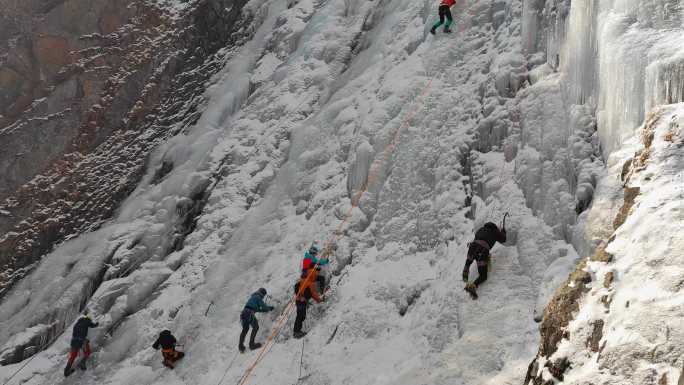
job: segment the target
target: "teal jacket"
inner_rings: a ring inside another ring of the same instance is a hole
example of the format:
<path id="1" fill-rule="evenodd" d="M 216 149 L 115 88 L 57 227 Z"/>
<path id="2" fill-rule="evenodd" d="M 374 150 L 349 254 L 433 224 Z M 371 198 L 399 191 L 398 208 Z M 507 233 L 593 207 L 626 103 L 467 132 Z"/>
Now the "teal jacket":
<path id="1" fill-rule="evenodd" d="M 308 269 L 316 265 L 321 266 L 327 265 L 330 261 L 326 258 L 323 258 L 319 259 L 314 256 L 312 256 L 307 250 L 304 255 L 304 258 L 302 264 L 302 269 Z"/>
<path id="2" fill-rule="evenodd" d="M 257 312 L 266 312 L 270 311 L 275 308 L 266 304 L 263 300 L 263 295 L 258 292 L 254 292 L 250 297 L 244 307 Z"/>

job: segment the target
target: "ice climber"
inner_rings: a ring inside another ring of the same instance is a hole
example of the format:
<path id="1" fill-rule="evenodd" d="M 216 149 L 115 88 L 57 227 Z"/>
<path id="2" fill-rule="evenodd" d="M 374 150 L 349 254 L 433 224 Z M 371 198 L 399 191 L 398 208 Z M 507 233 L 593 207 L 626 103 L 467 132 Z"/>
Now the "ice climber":
<path id="1" fill-rule="evenodd" d="M 259 348 L 263 345 L 260 343 L 255 343 L 255 339 L 259 326 L 255 313 L 260 312 L 267 312 L 272 311 L 275 307 L 267 305 L 264 301 L 267 292 L 265 288 L 261 288 L 251 295 L 241 313 L 240 318 L 242 329 L 240 336 L 238 349 L 239 348 L 240 353 L 245 351 L 244 341 L 250 326 L 252 329 L 250 337 L 249 347 L 252 351 Z"/>
<path id="2" fill-rule="evenodd" d="M 469 245 L 465 264 L 462 275 L 464 280 L 467 284 L 465 288 L 473 299 L 477 299 L 477 294 L 476 290 L 478 286 L 487 280 L 488 267 L 490 260 L 490 251 L 496 242 L 504 243 L 506 239 L 505 221 L 500 231 L 498 226 L 492 222 L 488 222 L 475 233 L 475 239 Z M 473 283 L 468 282 L 470 266 L 474 260 L 477 261 L 478 277 Z"/>
<path id="3" fill-rule="evenodd" d="M 294 289 L 296 305 L 296 318 L 294 323 L 293 338 L 301 338 L 307 334 L 302 331 L 303 324 L 306 317 L 306 313 L 310 298 L 319 303 L 323 301 L 320 297 L 313 284 L 316 281 L 317 271 L 313 270 L 310 275 L 308 270 L 302 270 L 301 276 L 298 282 L 294 285 Z"/>
<path id="4" fill-rule="evenodd" d="M 310 269 L 315 267 L 317 270 L 316 277 L 316 281 L 319 285 L 319 289 L 322 293 L 325 289 L 325 283 L 326 281 L 324 275 L 320 272 L 320 268 L 328 264 L 329 262 L 328 258 L 323 257 L 319 258 L 317 257 L 320 250 L 317 246 L 313 245 L 305 252 L 304 257 L 302 263 L 302 267 L 303 271 L 307 271 Z"/>
<path id="5" fill-rule="evenodd" d="M 163 358 L 163 365 L 171 369 L 174 369 L 174 363 L 184 357 L 184 353 L 176 350 L 176 345 L 177 341 L 176 339 L 169 330 L 163 330 L 159 335 L 158 339 L 154 342 L 153 347 L 157 351 L 161 346 L 161 351 Z"/>
<path id="6" fill-rule="evenodd" d="M 456 2 L 456 0 L 441 0 L 440 5 L 438 9 L 439 19 L 432 27 L 430 30 L 431 34 L 435 35 L 437 28 L 443 24 L 444 24 L 444 33 L 451 33 L 450 26 L 453 21 L 452 15 L 450 9 Z M 446 22 L 444 21 L 446 17 Z"/>
<path id="7" fill-rule="evenodd" d="M 83 352 L 83 358 L 79 361 L 78 366 L 82 370 L 86 370 L 86 360 L 90 357 L 91 351 L 89 341 L 87 337 L 89 328 L 97 327 L 99 323 L 94 323 L 88 314 L 86 313 L 78 319 L 73 328 L 72 338 L 70 343 L 71 347 L 67 364 L 64 370 L 64 375 L 69 376 L 75 369 L 72 368 L 74 362 L 78 355 L 81 349 Z"/>

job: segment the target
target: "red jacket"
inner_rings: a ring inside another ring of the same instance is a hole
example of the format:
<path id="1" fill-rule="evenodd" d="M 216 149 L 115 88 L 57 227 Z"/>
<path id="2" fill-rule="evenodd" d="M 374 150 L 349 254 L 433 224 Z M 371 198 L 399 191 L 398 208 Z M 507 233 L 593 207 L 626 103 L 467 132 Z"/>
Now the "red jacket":
<path id="1" fill-rule="evenodd" d="M 447 5 L 447 6 L 451 7 L 456 4 L 456 0 L 441 0 L 440 6 L 441 5 Z"/>

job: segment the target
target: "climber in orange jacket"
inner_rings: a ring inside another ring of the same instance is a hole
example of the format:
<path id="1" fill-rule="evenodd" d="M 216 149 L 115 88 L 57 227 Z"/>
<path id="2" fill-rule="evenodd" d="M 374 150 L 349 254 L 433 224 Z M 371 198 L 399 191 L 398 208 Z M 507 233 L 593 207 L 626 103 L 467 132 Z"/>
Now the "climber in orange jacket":
<path id="1" fill-rule="evenodd" d="M 317 276 L 317 272 L 315 269 L 307 270 L 303 270 L 299 281 L 294 285 L 294 289 L 297 313 L 294 325 L 294 338 L 302 338 L 306 333 L 302 331 L 303 324 L 306 317 L 306 312 L 310 298 L 319 303 L 323 301 L 320 297 L 313 284 L 316 280 Z"/>
<path id="2" fill-rule="evenodd" d="M 154 342 L 153 347 L 156 351 L 161 348 L 163 359 L 163 365 L 170 369 L 174 369 L 174 363 L 184 357 L 185 353 L 176 350 L 177 339 L 176 339 L 169 330 L 163 330 L 159 335 L 158 339 Z"/>
<path id="3" fill-rule="evenodd" d="M 450 9 L 456 2 L 456 0 L 441 0 L 440 5 L 438 9 L 439 19 L 432 27 L 430 30 L 431 34 L 435 35 L 437 28 L 443 24 L 445 25 L 444 30 L 445 33 L 451 33 L 450 26 L 453 21 L 452 15 Z M 446 22 L 444 21 L 446 17 Z"/>

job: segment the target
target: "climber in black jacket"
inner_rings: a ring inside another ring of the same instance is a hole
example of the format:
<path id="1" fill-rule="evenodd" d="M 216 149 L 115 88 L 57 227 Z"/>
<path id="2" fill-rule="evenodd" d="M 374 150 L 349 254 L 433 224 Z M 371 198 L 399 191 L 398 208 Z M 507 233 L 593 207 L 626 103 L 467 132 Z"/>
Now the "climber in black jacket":
<path id="1" fill-rule="evenodd" d="M 163 364 L 170 369 L 174 369 L 174 363 L 184 357 L 184 353 L 179 351 L 175 349 L 177 341 L 176 339 L 169 330 L 165 330 L 160 333 L 158 338 L 153 345 L 154 350 L 158 350 L 161 346 L 161 351 L 164 359 Z"/>
<path id="2" fill-rule="evenodd" d="M 87 337 L 89 328 L 97 327 L 99 323 L 93 323 L 88 313 L 84 313 L 84 315 L 78 319 L 73 328 L 71 343 L 70 342 L 71 347 L 67 364 L 64 370 L 64 375 L 68 376 L 75 370 L 71 367 L 78 355 L 79 351 L 83 350 L 83 356 L 78 365 L 81 370 L 86 370 L 86 361 L 91 354 L 91 350 L 88 338 Z"/>
<path id="3" fill-rule="evenodd" d="M 498 242 L 502 243 L 506 242 L 506 234 L 505 225 L 503 225 L 501 231 L 495 223 L 488 222 L 476 232 L 474 241 L 470 243 L 464 268 L 462 273 L 464 282 L 467 282 L 465 289 L 475 300 L 477 297 L 476 288 L 481 284 L 487 280 L 488 267 L 490 256 L 490 249 Z M 469 272 L 470 266 L 474 260 L 477 261 L 478 277 L 474 282 L 468 284 Z"/>

